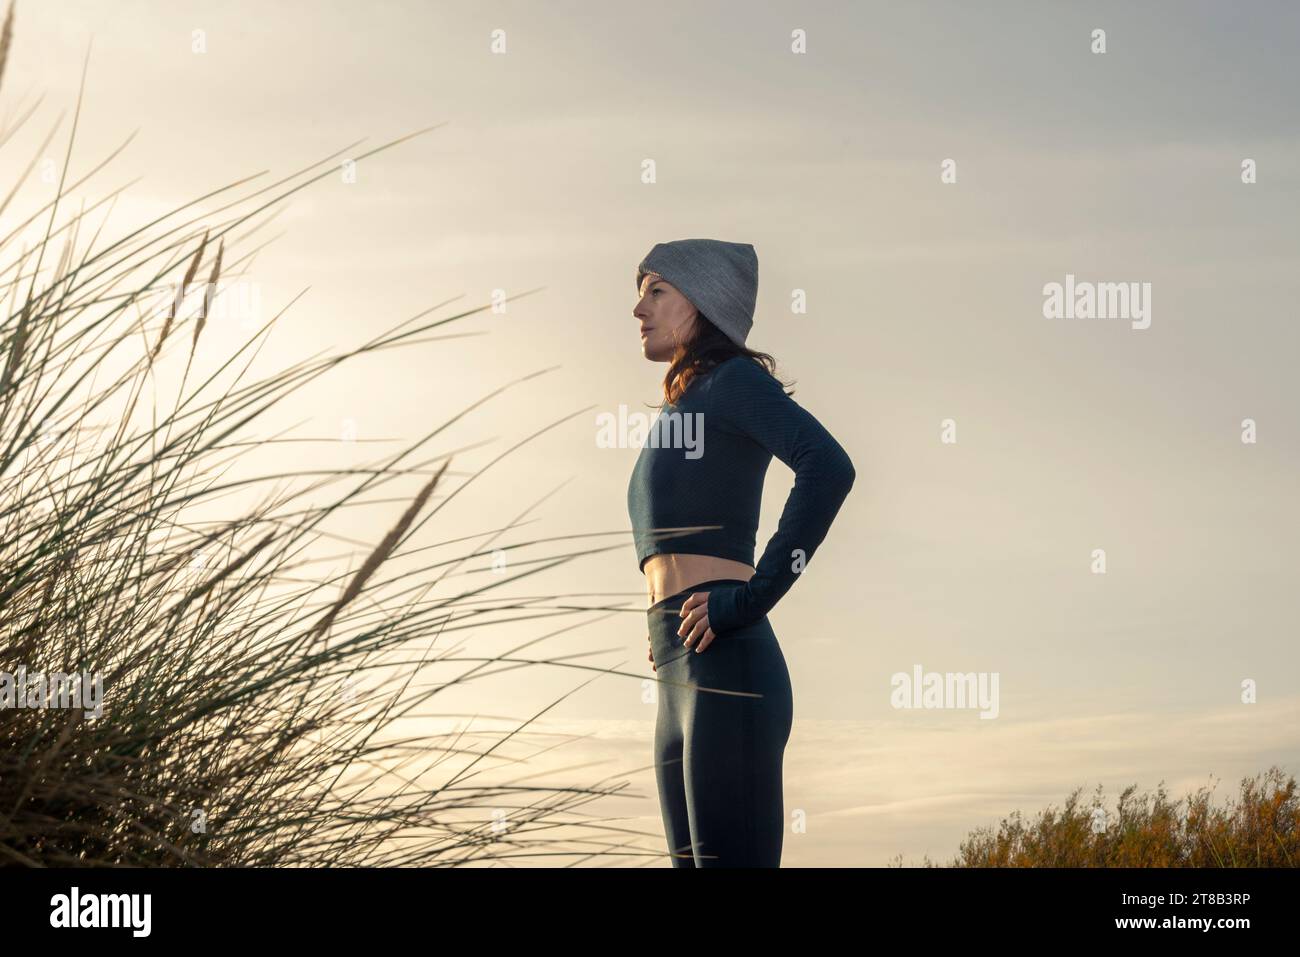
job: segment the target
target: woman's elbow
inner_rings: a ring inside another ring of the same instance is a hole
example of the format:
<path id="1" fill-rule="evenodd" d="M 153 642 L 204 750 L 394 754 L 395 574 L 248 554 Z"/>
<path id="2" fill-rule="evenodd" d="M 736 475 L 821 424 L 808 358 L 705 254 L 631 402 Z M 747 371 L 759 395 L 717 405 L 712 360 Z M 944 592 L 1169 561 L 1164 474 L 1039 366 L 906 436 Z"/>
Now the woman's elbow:
<path id="1" fill-rule="evenodd" d="M 836 484 L 842 493 L 842 497 L 847 496 L 853 485 L 856 477 L 856 471 L 852 461 L 846 452 L 841 447 L 837 456 L 837 462 L 834 472 L 836 476 Z"/>

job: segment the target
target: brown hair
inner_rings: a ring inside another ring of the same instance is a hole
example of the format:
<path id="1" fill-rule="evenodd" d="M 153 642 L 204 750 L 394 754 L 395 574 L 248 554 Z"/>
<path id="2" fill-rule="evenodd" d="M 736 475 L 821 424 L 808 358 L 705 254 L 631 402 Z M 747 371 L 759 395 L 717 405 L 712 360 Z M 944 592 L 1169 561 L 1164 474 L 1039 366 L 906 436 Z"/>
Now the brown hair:
<path id="1" fill-rule="evenodd" d="M 776 360 L 769 354 L 752 350 L 735 343 L 701 313 L 697 313 L 692 334 L 676 348 L 664 380 L 665 404 L 675 404 L 696 377 L 707 373 L 724 361 L 735 356 L 742 356 L 764 367 L 767 372 L 775 377 Z"/>

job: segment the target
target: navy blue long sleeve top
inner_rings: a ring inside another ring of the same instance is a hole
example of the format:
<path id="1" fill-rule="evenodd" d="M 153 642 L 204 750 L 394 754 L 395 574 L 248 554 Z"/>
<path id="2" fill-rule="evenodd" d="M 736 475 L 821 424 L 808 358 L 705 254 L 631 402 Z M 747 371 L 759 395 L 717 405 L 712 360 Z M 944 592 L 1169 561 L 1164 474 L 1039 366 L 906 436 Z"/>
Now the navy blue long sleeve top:
<path id="1" fill-rule="evenodd" d="M 652 427 L 633 470 L 626 495 L 640 569 L 653 553 L 695 553 L 737 560 L 756 568 L 747 584 L 711 587 L 708 602 L 709 625 L 717 635 L 759 620 L 788 592 L 823 540 L 853 484 L 856 471 L 847 453 L 817 419 L 785 393 L 779 381 L 750 358 L 735 355 L 692 381 L 675 405 L 666 405 Z M 795 471 L 795 481 L 777 526 L 756 566 L 754 558 L 764 478 L 773 455 Z"/>

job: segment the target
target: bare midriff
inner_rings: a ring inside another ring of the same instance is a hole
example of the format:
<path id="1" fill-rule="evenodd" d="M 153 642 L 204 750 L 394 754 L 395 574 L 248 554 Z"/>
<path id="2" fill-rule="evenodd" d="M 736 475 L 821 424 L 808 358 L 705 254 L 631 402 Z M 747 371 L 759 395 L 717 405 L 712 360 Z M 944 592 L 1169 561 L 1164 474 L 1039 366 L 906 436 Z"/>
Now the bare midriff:
<path id="1" fill-rule="evenodd" d="M 698 583 L 722 579 L 734 579 L 747 582 L 755 573 L 755 569 L 746 563 L 707 555 L 670 553 L 653 555 L 647 558 L 643 568 L 648 590 L 648 606 L 687 589 Z"/>

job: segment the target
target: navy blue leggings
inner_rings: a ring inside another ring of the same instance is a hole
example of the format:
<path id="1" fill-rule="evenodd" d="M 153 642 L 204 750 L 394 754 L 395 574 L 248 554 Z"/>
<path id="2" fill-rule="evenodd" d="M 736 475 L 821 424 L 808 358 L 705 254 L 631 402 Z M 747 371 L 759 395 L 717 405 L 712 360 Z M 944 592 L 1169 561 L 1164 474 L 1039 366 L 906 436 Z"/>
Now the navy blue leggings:
<path id="1" fill-rule="evenodd" d="M 793 719 L 792 687 L 784 657 L 767 617 L 740 629 L 716 635 L 704 652 L 684 647 L 676 632 L 683 622 L 678 611 L 690 594 L 739 580 L 727 579 L 701 582 L 648 608 L 649 637 L 658 681 L 658 708 L 654 748 L 657 783 L 666 836 L 674 867 L 779 867 L 785 822 L 782 779 L 783 756 Z"/>

